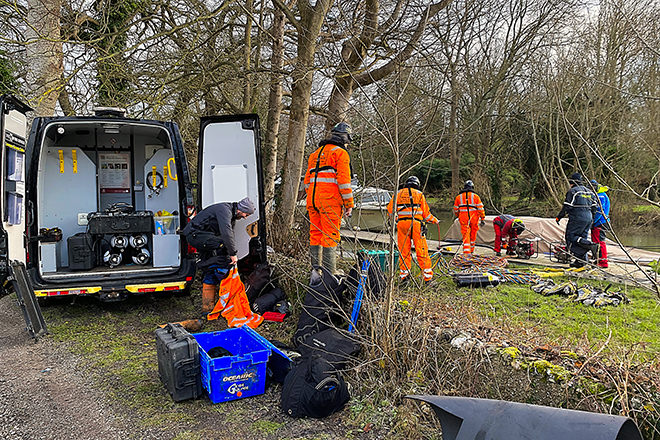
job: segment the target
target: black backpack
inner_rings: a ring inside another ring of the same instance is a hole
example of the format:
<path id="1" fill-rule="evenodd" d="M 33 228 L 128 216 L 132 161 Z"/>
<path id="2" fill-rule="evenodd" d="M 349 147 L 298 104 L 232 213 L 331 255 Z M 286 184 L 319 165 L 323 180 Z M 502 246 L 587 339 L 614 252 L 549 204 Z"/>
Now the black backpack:
<path id="1" fill-rule="evenodd" d="M 299 418 L 304 417 L 323 418 L 341 409 L 350 399 L 347 385 L 341 376 L 326 359 L 318 355 L 303 356 L 287 375 L 284 381 L 281 398 L 281 408 L 288 416 Z"/>

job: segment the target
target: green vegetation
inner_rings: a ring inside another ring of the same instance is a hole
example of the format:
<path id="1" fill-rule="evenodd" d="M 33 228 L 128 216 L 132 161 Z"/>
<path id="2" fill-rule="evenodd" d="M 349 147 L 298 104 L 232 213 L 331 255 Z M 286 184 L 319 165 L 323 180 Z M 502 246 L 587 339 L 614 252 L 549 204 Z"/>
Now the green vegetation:
<path id="1" fill-rule="evenodd" d="M 632 208 L 633 213 L 644 214 L 660 214 L 660 207 L 659 207 L 652 205 L 637 205 Z"/>
<path id="2" fill-rule="evenodd" d="M 596 351 L 607 342 L 602 353 L 615 359 L 625 353 L 632 356 L 635 361 L 647 361 L 657 356 L 660 351 L 660 335 L 657 331 L 660 321 L 660 310 L 657 300 L 651 292 L 640 289 L 632 289 L 614 285 L 612 289 L 622 289 L 630 299 L 631 303 L 613 307 L 596 308 L 573 302 L 570 298 L 555 296 L 546 297 L 536 293 L 526 286 L 504 284 L 492 289 L 457 289 L 454 294 L 463 301 L 468 301 L 484 316 L 504 325 L 536 329 L 547 335 L 554 344 L 562 346 L 573 347 Z"/>

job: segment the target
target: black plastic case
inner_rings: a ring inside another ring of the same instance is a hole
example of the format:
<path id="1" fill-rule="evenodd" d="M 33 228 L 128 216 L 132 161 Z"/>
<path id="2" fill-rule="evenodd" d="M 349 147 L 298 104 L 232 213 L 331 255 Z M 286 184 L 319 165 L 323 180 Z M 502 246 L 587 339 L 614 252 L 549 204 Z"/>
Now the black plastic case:
<path id="1" fill-rule="evenodd" d="M 140 211 L 132 213 L 103 213 L 97 212 L 88 214 L 88 232 L 92 234 L 122 234 L 145 233 L 153 233 L 153 213 L 150 211 Z"/>
<path id="2" fill-rule="evenodd" d="M 90 234 L 84 233 L 78 233 L 67 238 L 68 255 L 69 269 L 74 270 L 88 270 L 94 268 L 96 265 L 96 256 L 94 250 L 94 241 Z"/>
<path id="3" fill-rule="evenodd" d="M 169 324 L 155 331 L 159 376 L 175 402 L 198 398 L 202 393 L 199 348 L 198 344 L 194 337 L 179 324 Z"/>

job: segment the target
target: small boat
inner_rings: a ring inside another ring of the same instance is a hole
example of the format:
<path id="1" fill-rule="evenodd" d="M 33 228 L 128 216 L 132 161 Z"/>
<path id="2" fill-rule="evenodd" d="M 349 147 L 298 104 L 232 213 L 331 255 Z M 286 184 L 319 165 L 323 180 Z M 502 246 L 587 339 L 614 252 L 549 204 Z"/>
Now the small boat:
<path id="1" fill-rule="evenodd" d="M 382 188 L 374 187 L 364 187 L 354 186 L 353 190 L 355 205 L 350 222 L 352 226 L 357 227 L 362 230 L 366 230 L 378 232 L 384 231 L 388 216 L 387 205 L 393 196 L 393 192 Z M 343 227 L 348 226 L 345 219 Z"/>

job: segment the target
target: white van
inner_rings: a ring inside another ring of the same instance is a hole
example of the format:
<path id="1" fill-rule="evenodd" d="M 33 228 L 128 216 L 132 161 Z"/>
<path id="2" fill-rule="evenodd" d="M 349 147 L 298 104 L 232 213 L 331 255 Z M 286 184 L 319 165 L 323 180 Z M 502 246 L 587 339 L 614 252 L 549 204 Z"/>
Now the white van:
<path id="1" fill-rule="evenodd" d="M 11 271 L 24 265 L 28 279 L 37 297 L 72 295 L 93 295 L 105 301 L 121 300 L 129 294 L 152 292 L 183 291 L 189 288 L 195 274 L 195 254 L 178 232 L 198 210 L 216 202 L 234 202 L 248 196 L 258 208 L 250 217 L 237 221 L 235 228 L 240 270 L 246 272 L 265 259 L 265 218 L 260 150 L 259 121 L 257 115 L 212 116 L 201 119 L 199 140 L 196 201 L 178 126 L 172 122 L 127 118 L 117 109 L 99 109 L 94 116 L 74 117 L 39 117 L 34 119 L 28 136 L 26 132 L 28 106 L 10 95 L 0 97 L 0 131 L 2 142 L 0 187 L 2 222 L 0 230 L 0 277 L 13 279 Z"/>

